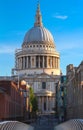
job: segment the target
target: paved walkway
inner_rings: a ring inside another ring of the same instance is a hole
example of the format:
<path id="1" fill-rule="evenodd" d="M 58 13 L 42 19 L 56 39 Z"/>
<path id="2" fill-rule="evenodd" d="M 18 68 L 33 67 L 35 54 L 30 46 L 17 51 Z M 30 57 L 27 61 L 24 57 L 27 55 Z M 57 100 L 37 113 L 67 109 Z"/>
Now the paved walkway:
<path id="1" fill-rule="evenodd" d="M 34 127 L 34 130 L 54 130 L 54 126 L 58 125 L 57 124 L 57 119 L 52 116 L 42 116 L 38 118 L 34 123 L 30 124 L 31 125 Z"/>

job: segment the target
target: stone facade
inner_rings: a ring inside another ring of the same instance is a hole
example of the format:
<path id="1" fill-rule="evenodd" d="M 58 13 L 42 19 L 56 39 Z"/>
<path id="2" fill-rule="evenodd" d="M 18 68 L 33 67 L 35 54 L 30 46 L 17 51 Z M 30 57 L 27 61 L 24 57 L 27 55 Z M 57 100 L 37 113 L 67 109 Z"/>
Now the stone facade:
<path id="1" fill-rule="evenodd" d="M 80 65 L 77 67 L 75 67 L 71 64 L 67 66 L 67 119 L 76 118 L 83 118 L 83 60 Z"/>
<path id="2" fill-rule="evenodd" d="M 38 105 L 39 111 L 41 111 L 43 113 L 51 113 L 53 109 L 55 106 L 55 97 L 56 93 L 55 87 L 55 83 L 59 80 L 60 76 L 60 56 L 56 49 L 53 37 L 51 33 L 43 26 L 42 21 L 42 19 L 39 3 L 37 8 L 36 15 L 36 20 L 33 27 L 26 33 L 22 44 L 22 48 L 21 49 L 17 49 L 15 53 L 15 67 L 16 68 L 12 69 L 12 74 L 13 76 L 18 75 L 19 78 L 21 74 L 22 79 L 23 79 L 33 88 L 34 92 L 37 97 L 38 101 Z"/>

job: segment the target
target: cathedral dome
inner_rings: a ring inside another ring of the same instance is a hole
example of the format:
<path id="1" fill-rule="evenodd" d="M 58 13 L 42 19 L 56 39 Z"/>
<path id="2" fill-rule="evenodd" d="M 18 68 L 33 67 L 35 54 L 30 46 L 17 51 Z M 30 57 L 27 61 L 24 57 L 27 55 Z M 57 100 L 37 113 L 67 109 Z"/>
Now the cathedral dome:
<path id="1" fill-rule="evenodd" d="M 53 42 L 52 43 L 54 42 L 52 34 L 44 27 L 42 26 L 35 26 L 29 30 L 26 34 L 24 38 L 24 42 L 23 40 L 24 43 L 37 42 L 51 42 L 49 43 Z"/>
<path id="2" fill-rule="evenodd" d="M 15 55 L 16 59 L 15 64 L 16 62 L 15 67 L 16 65 L 15 70 L 19 73 L 17 74 L 21 74 L 25 75 L 26 73 L 26 78 L 29 75 L 33 80 L 34 76 L 45 73 L 52 76 L 53 75 L 60 75 L 60 66 L 59 68 L 60 62 L 60 56 L 56 49 L 55 43 L 52 35 L 49 30 L 44 27 L 42 22 L 42 18 L 40 10 L 40 6 L 38 2 L 38 4 L 36 14 L 36 19 L 32 28 L 29 28 L 31 29 L 27 31 L 23 40 L 22 47 L 21 49 L 17 49 Z M 44 77 L 43 78 L 44 80 Z M 31 81 L 32 83 L 32 80 Z"/>
<path id="3" fill-rule="evenodd" d="M 49 30 L 44 27 L 42 23 L 42 18 L 40 10 L 40 8 L 39 3 L 37 8 L 36 15 L 36 19 L 34 25 L 35 26 L 31 28 L 25 35 L 22 46 L 26 46 L 25 45 L 27 46 L 27 44 L 36 43 L 40 44 L 43 43 L 49 44 L 49 42 L 51 46 L 52 44 L 54 47 L 54 40 L 52 35 L 49 31 Z"/>

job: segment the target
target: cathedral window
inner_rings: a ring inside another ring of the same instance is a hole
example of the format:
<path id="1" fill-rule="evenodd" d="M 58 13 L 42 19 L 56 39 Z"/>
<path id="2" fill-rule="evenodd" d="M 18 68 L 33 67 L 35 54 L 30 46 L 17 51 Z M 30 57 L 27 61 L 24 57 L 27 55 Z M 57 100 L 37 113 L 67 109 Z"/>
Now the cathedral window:
<path id="1" fill-rule="evenodd" d="M 42 89 L 46 89 L 46 82 L 42 82 Z"/>

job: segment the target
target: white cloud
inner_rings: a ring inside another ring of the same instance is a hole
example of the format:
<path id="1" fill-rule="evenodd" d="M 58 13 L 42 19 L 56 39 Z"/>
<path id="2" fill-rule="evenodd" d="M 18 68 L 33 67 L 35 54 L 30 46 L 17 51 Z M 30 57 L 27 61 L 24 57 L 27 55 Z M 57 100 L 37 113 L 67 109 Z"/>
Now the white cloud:
<path id="1" fill-rule="evenodd" d="M 54 18 L 61 19 L 61 20 L 65 20 L 69 17 L 66 15 L 55 15 Z"/>
<path id="2" fill-rule="evenodd" d="M 16 48 L 17 47 L 13 45 L 9 45 L 5 44 L 7 45 L 2 45 L 4 46 L 0 45 L 0 54 L 13 54 L 15 52 Z"/>
<path id="3" fill-rule="evenodd" d="M 62 47 L 59 43 L 57 46 L 59 51 L 60 50 L 61 51 L 66 50 L 70 50 L 78 48 L 80 48 L 78 44 L 70 43 L 72 44 L 66 43 L 67 44 L 62 43 Z"/>

